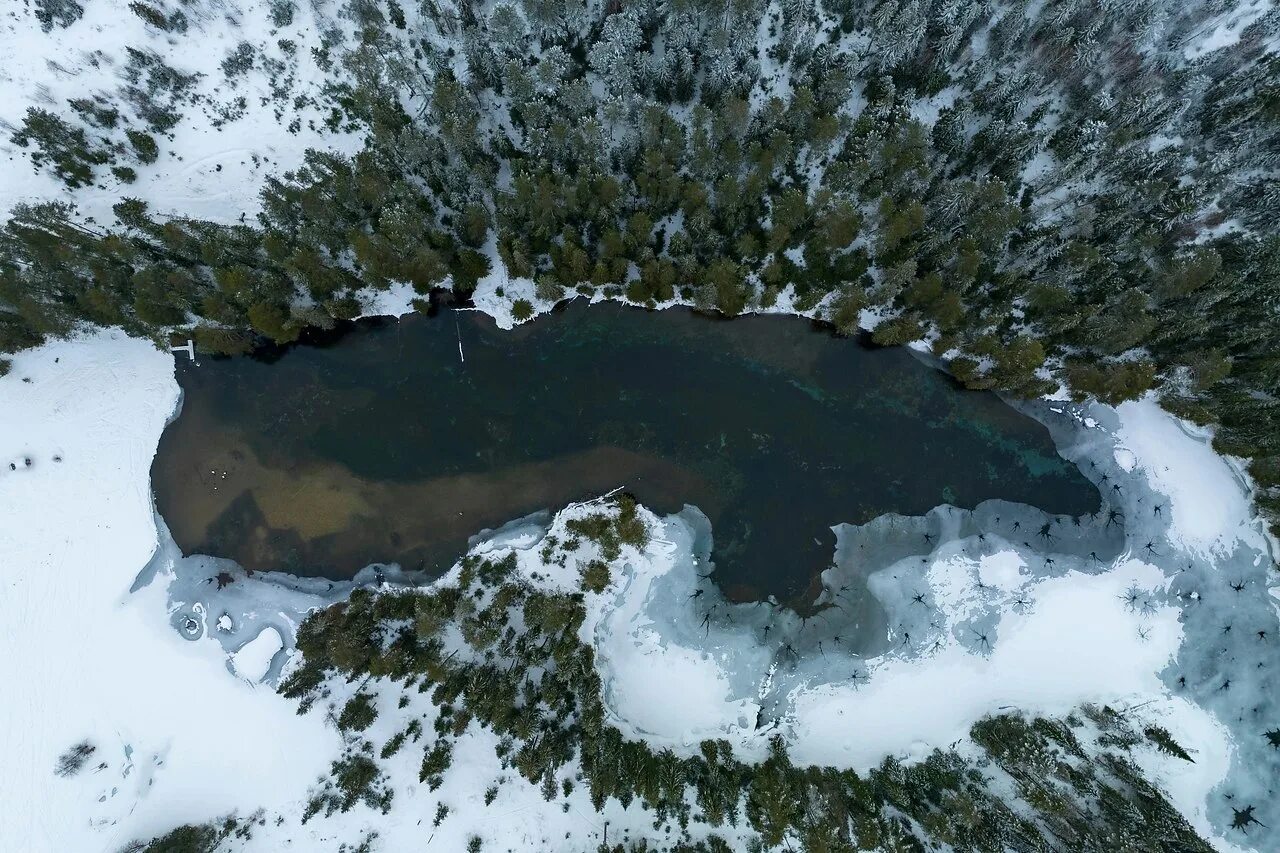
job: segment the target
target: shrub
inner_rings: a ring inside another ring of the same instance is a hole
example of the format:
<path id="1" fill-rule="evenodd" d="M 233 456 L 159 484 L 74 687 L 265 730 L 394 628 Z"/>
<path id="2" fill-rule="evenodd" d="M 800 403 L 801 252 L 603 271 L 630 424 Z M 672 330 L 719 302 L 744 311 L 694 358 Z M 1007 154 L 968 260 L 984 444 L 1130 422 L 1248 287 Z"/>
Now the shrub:
<path id="1" fill-rule="evenodd" d="M 148 25 L 167 32 L 185 32 L 188 24 L 185 14 L 179 10 L 167 16 L 157 8 L 140 0 L 135 0 L 129 4 L 130 10 Z"/>
<path id="2" fill-rule="evenodd" d="M 584 590 L 595 593 L 600 593 L 607 587 L 611 579 L 609 568 L 603 561 L 593 560 L 581 569 L 581 585 Z"/>
<path id="3" fill-rule="evenodd" d="M 638 548 L 643 548 L 647 542 L 648 532 L 646 527 L 638 512 L 637 506 L 633 498 L 624 495 L 618 500 L 619 512 L 615 525 L 618 537 L 622 543 Z"/>
<path id="4" fill-rule="evenodd" d="M 271 0 L 269 11 L 269 17 L 273 26 L 277 28 L 282 28 L 290 25 L 293 21 L 296 8 L 293 0 Z"/>
<path id="5" fill-rule="evenodd" d="M 199 351 L 223 355 L 245 355 L 253 349 L 253 338 L 251 334 L 240 330 L 206 326 L 197 326 L 192 331 L 192 338 Z"/>
<path id="6" fill-rule="evenodd" d="M 27 109 L 22 128 L 12 134 L 11 141 L 23 148 L 34 145 L 36 151 L 31 155 L 32 163 L 38 167 L 49 163 L 68 188 L 75 189 L 94 182 L 94 167 L 106 164 L 110 159 L 107 152 L 91 143 L 83 128 L 73 126 L 57 115 L 47 110 L 32 107 Z"/>
<path id="7" fill-rule="evenodd" d="M 57 776 L 67 778 L 76 775 L 96 750 L 96 746 L 86 740 L 72 745 L 58 757 L 54 771 Z M 0 375 L 3 375 L 3 369 L 0 369 Z"/>
<path id="8" fill-rule="evenodd" d="M 1074 395 L 1078 398 L 1090 395 L 1109 405 L 1117 405 L 1122 402 L 1139 398 L 1155 385 L 1156 371 L 1154 364 L 1142 361 L 1106 364 L 1089 364 L 1081 362 L 1072 362 L 1067 365 L 1066 374 Z"/>
<path id="9" fill-rule="evenodd" d="M 83 16 L 84 8 L 77 0 L 36 0 L 34 13 L 43 31 L 48 32 L 55 27 L 64 28 L 69 27 Z"/>
<path id="10" fill-rule="evenodd" d="M 225 77 L 230 80 L 242 75 L 252 69 L 255 61 L 255 50 L 251 44 L 241 41 L 234 50 L 230 51 L 221 63 L 221 68 Z"/>
<path id="11" fill-rule="evenodd" d="M 1194 763 L 1194 759 L 1190 755 L 1181 745 L 1176 742 L 1168 730 L 1155 724 L 1144 729 L 1145 736 L 1162 752 L 1189 762 Z"/>
<path id="12" fill-rule="evenodd" d="M 919 324 L 915 319 L 908 317 L 900 317 L 883 322 L 872 331 L 872 339 L 875 344 L 882 346 L 896 346 L 905 344 L 918 339 L 923 336 L 923 332 Z"/>
<path id="13" fill-rule="evenodd" d="M 371 695 L 360 691 L 345 704 L 337 723 L 340 730 L 345 731 L 364 731 L 374 722 L 377 716 L 377 711 Z"/>
<path id="14" fill-rule="evenodd" d="M 845 337 L 855 335 L 859 331 L 860 313 L 865 306 L 865 298 L 861 291 L 849 286 L 831 305 L 831 321 L 839 334 Z"/>
<path id="15" fill-rule="evenodd" d="M 154 163 L 158 158 L 159 151 L 158 146 L 154 138 L 146 132 L 131 129 L 126 131 L 126 135 L 139 161 L 144 164 Z"/>

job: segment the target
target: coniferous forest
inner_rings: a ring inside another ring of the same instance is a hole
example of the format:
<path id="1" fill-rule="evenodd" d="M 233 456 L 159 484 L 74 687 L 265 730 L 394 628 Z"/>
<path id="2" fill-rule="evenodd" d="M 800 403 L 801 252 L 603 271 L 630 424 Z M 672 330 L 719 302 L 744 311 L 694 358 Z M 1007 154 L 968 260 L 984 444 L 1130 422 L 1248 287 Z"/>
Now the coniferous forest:
<path id="1" fill-rule="evenodd" d="M 1139 733 L 1123 709 L 1088 704 L 1061 719 L 1011 712 L 984 718 L 969 731 L 975 748 L 966 754 L 939 748 L 910 763 L 890 755 L 867 773 L 792 761 L 784 736 L 774 735 L 760 761 L 742 761 L 728 739 L 703 739 L 691 757 L 627 736 L 610 711 L 594 648 L 579 636 L 593 596 L 609 585 L 623 548 L 645 549 L 651 533 L 633 501 L 624 496 L 598 511 L 567 521 L 568 539 L 546 538 L 532 576 L 510 550 L 500 559 L 468 554 L 446 583 L 429 588 L 356 590 L 347 601 L 314 613 L 297 634 L 301 661 L 280 684 L 280 693 L 299 703 L 299 714 L 326 706 L 346 745 L 327 777 L 310 792 L 301 820 L 304 824 L 364 806 L 386 816 L 398 803 L 386 768 L 398 755 L 422 756 L 416 779 L 431 793 L 441 788 L 469 731 L 488 731 L 501 764 L 551 804 L 585 788 L 595 811 L 637 805 L 652 817 L 653 837 L 585 845 L 563 841 L 556 849 L 601 853 L 728 853 L 732 850 L 877 851 L 1127 851 L 1146 853 L 1206 853 L 1213 850 L 1133 761 L 1131 749 L 1148 741 L 1186 762 L 1195 760 L 1159 726 Z M 255 820 L 184 826 L 137 849 L 141 853 L 214 853 L 234 832 L 252 836 Z M 382 707 L 399 727 L 379 746 L 370 730 Z M 426 695 L 437 712 L 430 722 L 406 709 L 416 695 Z M 577 590 L 548 580 L 577 566 Z M 580 560 L 582 546 L 598 547 L 606 560 Z M 500 792 L 497 784 L 484 794 L 487 807 Z"/>
<path id="2" fill-rule="evenodd" d="M 442 711 L 431 734 L 411 725 L 382 748 L 382 760 L 412 742 L 424 751 L 419 779 L 434 791 L 451 764 L 454 743 L 473 721 L 501 737 L 496 750 L 528 783 L 542 786 L 547 801 L 560 796 L 556 772 L 577 759 L 597 812 L 612 798 L 624 806 L 640 801 L 659 823 L 674 823 L 687 832 L 691 822 L 712 827 L 707 842 L 675 844 L 671 851 L 726 853 L 733 848 L 717 833 L 743 825 L 758 834 L 759 850 L 780 849 L 794 839 L 803 851 L 923 851 L 926 845 L 977 851 L 1118 850 L 1208 852 L 1210 848 L 1122 752 L 1142 739 L 1114 708 L 1089 706 L 1063 720 L 1004 715 L 985 718 L 970 732 L 983 757 L 976 762 L 942 749 L 908 766 L 891 756 L 869 773 L 793 764 L 782 736 L 773 737 L 765 761 L 740 762 L 728 740 L 704 740 L 692 759 L 625 737 L 607 716 L 593 650 L 576 637 L 586 612 L 581 596 L 530 589 L 510 553 L 504 561 L 465 557 L 456 587 L 378 595 L 364 591 L 308 620 L 298 638 L 306 661 L 280 687 L 305 708 L 327 696 L 333 681 L 381 677 L 405 693 L 428 693 Z M 387 811 L 391 800 L 371 744 L 357 742 L 334 766 L 333 783 L 312 796 L 306 815 L 346 811 L 359 802 Z M 597 534 L 642 546 L 646 533 L 626 501 L 618 514 L 601 514 Z M 363 731 L 375 717 L 368 694 L 358 692 L 343 708 L 338 727 Z M 1121 751 L 1090 753 L 1080 739 L 1090 728 L 1101 732 L 1104 745 Z M 462 654 L 445 651 L 447 628 L 457 626 L 465 640 Z M 1020 792 L 1015 804 L 992 792 L 1007 786 Z M 601 843 L 597 853 L 623 851 Z"/>
<path id="3" fill-rule="evenodd" d="M 73 71 L 48 58 L 38 74 L 0 76 L 20 111 L 0 116 L 0 150 L 14 188 L 0 187 L 0 377 L 11 354 L 95 325 L 225 356 L 284 346 L 373 312 L 407 293 L 423 313 L 445 300 L 523 322 L 574 298 L 607 298 L 656 309 L 680 304 L 717 317 L 775 310 L 815 318 L 839 335 L 929 350 L 960 386 L 1020 398 L 1095 399 L 1112 406 L 1151 395 L 1174 416 L 1211 428 L 1216 451 L 1245 461 L 1259 513 L 1280 535 L 1280 4 L 1226 0 L 170 0 L 120 0 L 137 43 L 93 44 L 93 0 L 21 0 L 0 17 L 0 27 L 86 40 Z M 471 733 L 482 732 L 503 771 L 567 813 L 574 786 L 605 825 L 597 851 L 648 850 L 650 839 L 609 837 L 605 812 L 638 804 L 666 851 L 772 849 L 847 850 L 1202 851 L 1202 823 L 1264 848 L 1269 829 L 1254 775 L 1213 787 L 1213 814 L 1188 812 L 1184 801 L 1211 800 L 1139 765 L 1139 747 L 1204 771 L 1280 746 L 1268 698 L 1275 631 L 1269 559 L 1254 561 L 1257 577 L 1198 553 L 1196 572 L 1157 536 L 1123 539 L 1146 492 L 1099 510 L 1093 521 L 1125 546 L 1118 563 L 1180 559 L 1159 590 L 1126 593 L 1139 644 L 1165 628 L 1177 653 L 1142 675 L 1248 731 L 1255 753 L 1208 755 L 1209 741 L 1090 695 L 1068 714 L 999 705 L 947 748 L 890 756 L 864 772 L 794 761 L 782 735 L 749 761 L 726 738 L 690 739 L 688 755 L 629 734 L 611 714 L 587 615 L 634 557 L 666 543 L 632 496 L 608 494 L 594 513 L 575 503 L 564 526 L 518 560 L 476 550 L 430 587 L 374 582 L 312 604 L 249 687 L 272 684 L 304 714 L 327 711 L 343 751 L 302 801 L 299 825 L 360 809 L 389 814 L 397 753 L 426 792 L 436 792 Z M 195 193 L 157 193 L 155 177 L 204 168 L 197 132 L 245 132 L 244 116 L 269 115 L 300 156 L 249 138 L 216 145 L 254 162 L 253 211 L 222 216 Z M 267 825 L 261 814 L 181 827 L 128 850 L 223 851 Z M 1002 563 L 1019 617 L 1035 611 L 1023 585 L 1055 574 L 1048 520 L 1021 543 L 1040 565 Z M 76 777 L 99 746 L 80 738 L 57 759 L 58 778 Z M 968 616 L 947 630 L 991 656 L 990 625 Z M 927 573 L 916 590 L 903 575 L 898 605 L 926 621 Z M 204 597 L 251 579 L 226 570 L 190 586 Z M 764 711 L 733 725 L 770 734 Z M 778 638 L 767 672 L 797 651 Z M 1174 513 L 1142 503 L 1151 530 Z M 24 445 L 11 472 L 41 469 Z M 180 57 L 212 50 L 219 55 L 196 70 Z M 885 630 L 911 653 L 906 621 Z M 711 608 L 698 628 L 711 644 Z M 449 816 L 439 799 L 433 828 Z"/>
<path id="4" fill-rule="evenodd" d="M 266 180 L 259 218 L 232 226 L 153 214 L 145 202 L 121 194 L 112 223 L 87 223 L 66 202 L 20 205 L 0 232 L 0 349 L 13 351 L 86 321 L 151 334 L 193 329 L 199 347 L 244 352 L 258 335 L 279 342 L 361 312 L 361 294 L 406 281 L 424 296 L 445 287 L 461 300 L 498 264 L 509 277 L 533 279 L 542 303 L 595 292 L 654 306 L 678 298 L 731 316 L 784 299 L 852 334 L 863 311 L 875 312 L 874 341 L 887 346 L 925 339 L 965 386 L 1036 396 L 1066 384 L 1073 394 L 1115 403 L 1155 390 L 1168 410 L 1217 428 L 1217 449 L 1249 459 L 1260 503 L 1275 521 L 1280 510 L 1280 241 L 1273 224 L 1280 213 L 1280 61 L 1272 51 L 1280 23 L 1276 10 L 1250 23 L 1227 49 L 1195 50 L 1217 5 L 1166 0 L 1013 2 L 947 0 L 658 2 L 349 0 L 313 58 L 327 72 L 323 93 L 328 127 L 366 134 L 354 156 L 312 149 L 303 165 Z M 191 80 L 153 55 L 132 50 L 119 103 L 101 97 L 30 110 L 11 138 L 72 188 L 159 157 L 157 141 L 176 121 Z M 133 12 L 177 39 L 187 30 L 182 3 L 136 3 Z M 221 66 L 229 78 L 273 62 L 246 43 Z M 75 17 L 74 4 L 43 3 L 48 28 Z M 293 0 L 275 0 L 273 21 L 292 20 Z"/>

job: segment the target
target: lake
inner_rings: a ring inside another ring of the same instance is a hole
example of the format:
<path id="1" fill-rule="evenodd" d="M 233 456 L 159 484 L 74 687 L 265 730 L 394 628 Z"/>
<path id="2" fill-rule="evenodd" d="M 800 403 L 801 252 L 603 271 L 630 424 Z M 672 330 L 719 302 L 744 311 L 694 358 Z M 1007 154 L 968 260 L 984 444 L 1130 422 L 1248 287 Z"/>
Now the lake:
<path id="1" fill-rule="evenodd" d="M 884 513 L 920 514 L 943 502 L 968 509 L 991 497 L 1031 504 L 1053 514 L 1081 516 L 1099 509 L 1099 493 L 1077 468 L 1058 455 L 1045 427 L 992 394 L 965 390 L 903 348 L 873 348 L 792 316 L 747 316 L 723 321 L 680 308 L 653 312 L 612 303 L 590 306 L 581 300 L 511 331 L 501 331 L 487 315 L 445 307 L 432 316 L 358 321 L 316 343 L 269 349 L 254 356 L 176 361 L 184 409 L 162 436 L 151 473 L 157 506 L 182 551 L 231 558 L 246 568 L 345 578 L 372 562 L 397 562 L 407 569 L 441 573 L 462 554 L 470 536 L 520 516 L 622 488 L 659 513 L 696 504 L 712 521 L 717 584 L 734 601 L 770 596 L 795 606 L 813 599 L 818 573 L 831 563 L 837 522 L 861 523 Z"/>

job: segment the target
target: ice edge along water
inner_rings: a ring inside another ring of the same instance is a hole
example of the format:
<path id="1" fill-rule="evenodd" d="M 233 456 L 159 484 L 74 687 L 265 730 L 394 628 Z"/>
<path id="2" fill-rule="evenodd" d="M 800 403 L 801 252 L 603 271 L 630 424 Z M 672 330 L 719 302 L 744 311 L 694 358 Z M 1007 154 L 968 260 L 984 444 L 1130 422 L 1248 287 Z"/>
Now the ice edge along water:
<path id="1" fill-rule="evenodd" d="M 761 754 L 769 735 L 783 733 L 797 759 L 865 769 L 887 754 L 909 759 L 963 740 L 973 720 L 1008 707 L 1062 714 L 1084 701 L 1109 701 L 1166 727 L 1197 759 L 1194 764 L 1139 750 L 1139 761 L 1204 835 L 1222 836 L 1234 804 L 1261 804 L 1277 762 L 1262 732 L 1278 719 L 1266 663 L 1275 661 L 1258 631 L 1280 638 L 1269 587 L 1270 544 L 1249 508 L 1246 482 L 1197 435 L 1147 401 L 1111 408 L 1033 406 L 1066 455 L 1097 481 L 1125 521 L 1052 519 L 1029 507 L 990 501 L 971 512 L 944 506 L 915 519 L 888 515 L 863 526 L 837 525 L 837 554 L 823 581 L 831 607 L 809 621 L 763 605 L 722 605 L 704 622 L 716 589 L 689 597 L 707 570 L 712 530 L 695 508 L 649 523 L 657 534 L 643 553 L 631 553 L 605 593 L 591 596 L 582 638 L 596 646 L 611 715 L 626 732 L 687 754 L 702 737 L 727 737 L 744 756 Z M 171 359 L 144 342 L 107 330 L 20 353 L 0 389 L 0 497 L 8 513 L 1 532 L 0 675 L 16 700 L 0 703 L 11 773 L 0 777 L 0 835 L 30 850 L 107 849 L 188 822 L 260 809 L 285 819 L 256 833 L 250 848 L 271 849 L 287 840 L 357 840 L 374 829 L 389 847 L 421 836 L 426 800 L 451 803 L 454 816 L 432 834 L 461 846 L 473 830 L 543 848 L 599 836 L 603 819 L 622 832 L 646 833 L 650 819 L 634 806 L 595 814 L 584 797 L 565 812 L 516 777 L 491 808 L 477 794 L 502 771 L 485 732 L 469 733 L 442 789 L 430 794 L 416 785 L 416 761 L 390 768 L 398 802 L 387 817 L 363 809 L 303 826 L 297 823 L 307 791 L 340 750 L 340 738 L 319 712 L 300 717 L 269 688 L 291 653 L 296 627 L 309 610 L 346 596 L 353 585 L 267 574 L 219 587 L 224 561 L 180 557 L 152 508 L 148 471 L 160 432 L 180 402 Z M 575 505 L 550 518 L 525 519 L 476 542 L 477 551 L 514 551 L 526 573 L 538 570 L 547 583 L 576 586 L 576 578 L 548 573 L 535 548 L 545 531 L 590 508 Z M 845 628 L 836 592 L 860 583 L 877 598 L 891 627 L 878 650 L 861 654 L 835 640 Z M 53 760 L 69 745 L 86 737 L 99 746 L 91 769 L 69 780 L 53 776 Z M 1274 837 L 1256 828 L 1230 840 L 1263 849 Z M 354 583 L 394 578 L 394 568 L 373 567 Z"/>

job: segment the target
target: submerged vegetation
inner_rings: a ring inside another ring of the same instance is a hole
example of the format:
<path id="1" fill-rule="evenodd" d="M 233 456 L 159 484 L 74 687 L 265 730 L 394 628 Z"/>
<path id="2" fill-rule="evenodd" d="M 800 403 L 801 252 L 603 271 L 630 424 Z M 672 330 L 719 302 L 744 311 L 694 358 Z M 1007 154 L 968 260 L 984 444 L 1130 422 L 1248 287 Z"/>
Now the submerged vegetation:
<path id="1" fill-rule="evenodd" d="M 881 318 L 873 337 L 886 345 L 926 339 L 965 385 L 1034 396 L 1059 386 L 1113 403 L 1156 389 L 1170 410 L 1218 426 L 1218 449 L 1248 458 L 1265 512 L 1280 514 L 1280 324 L 1276 320 L 1280 259 L 1275 174 L 1280 122 L 1275 10 L 1247 25 L 1229 48 L 1200 49 L 1221 4 L 1142 0 L 1133 3 L 790 0 L 490 3 L 347 0 L 311 51 L 328 76 L 323 96 L 330 129 L 365 132 L 364 149 L 351 156 L 318 149 L 297 169 L 267 180 L 257 223 L 231 225 L 154 215 L 145 200 L 121 198 L 113 224 L 88 223 L 63 202 L 19 206 L 0 233 L 0 351 L 26 347 L 83 319 L 153 334 L 191 326 L 201 349 L 242 353 L 258 335 L 290 342 L 305 328 L 356 315 L 368 291 L 407 281 L 423 296 L 444 286 L 464 300 L 491 271 L 530 281 L 541 307 L 574 294 L 602 294 L 651 305 L 677 298 L 730 315 L 789 301 L 849 332 L 866 309 Z M 192 78 L 147 51 L 131 50 L 121 91 L 31 111 L 12 137 L 72 186 L 91 183 L 107 167 L 127 177 L 161 155 L 155 136 L 170 133 L 191 96 Z M 270 58 L 267 41 L 237 46 L 222 65 L 228 80 L 285 62 L 298 45 Z M 175 3 L 135 3 L 134 13 L 172 39 L 197 32 Z M 78 4 L 44 4 L 35 10 L 48 27 L 76 20 Z M 273 6 L 274 25 L 294 27 L 294 3 Z M 513 317 L 528 318 L 536 308 L 526 293 L 511 303 Z"/>

